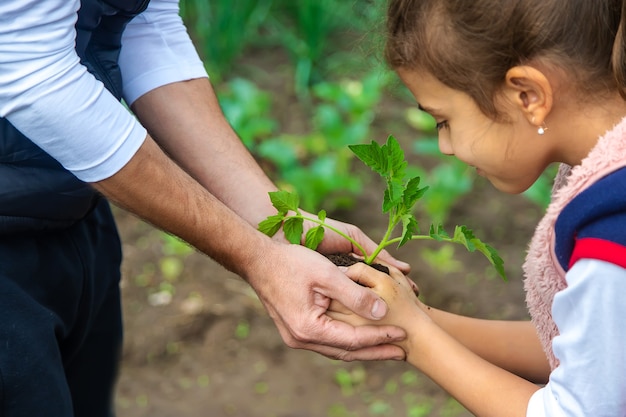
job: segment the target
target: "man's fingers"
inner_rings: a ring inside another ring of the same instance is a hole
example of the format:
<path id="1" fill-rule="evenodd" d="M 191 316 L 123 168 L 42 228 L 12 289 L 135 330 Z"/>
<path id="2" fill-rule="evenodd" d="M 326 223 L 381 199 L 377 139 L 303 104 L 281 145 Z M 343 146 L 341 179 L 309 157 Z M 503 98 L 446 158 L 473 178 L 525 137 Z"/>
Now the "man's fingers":
<path id="1" fill-rule="evenodd" d="M 404 360 L 405 354 L 401 348 L 391 344 L 405 339 L 406 334 L 402 329 L 392 326 L 377 326 L 367 325 L 354 327 L 338 320 L 329 319 L 324 329 L 324 336 L 306 341 L 300 341 L 296 340 L 286 341 L 287 345 L 293 348 L 311 350 L 333 359 L 340 359 L 345 361 L 360 360 Z M 341 313 L 330 313 L 340 315 Z"/>
<path id="2" fill-rule="evenodd" d="M 403 349 L 394 345 L 389 344 L 383 345 L 369 347 L 354 351 L 343 350 L 322 345 L 308 345 L 303 349 L 311 350 L 330 358 L 350 362 L 348 361 L 395 360 L 402 361 L 406 359 L 406 354 Z"/>

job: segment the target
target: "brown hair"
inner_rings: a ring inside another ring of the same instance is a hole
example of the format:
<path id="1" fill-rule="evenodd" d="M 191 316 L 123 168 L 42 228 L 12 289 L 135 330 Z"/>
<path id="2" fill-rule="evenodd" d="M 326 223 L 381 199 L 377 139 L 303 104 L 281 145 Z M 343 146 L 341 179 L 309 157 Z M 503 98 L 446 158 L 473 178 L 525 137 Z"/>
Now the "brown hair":
<path id="1" fill-rule="evenodd" d="M 566 71 L 581 91 L 619 91 L 626 98 L 626 31 L 621 29 L 626 7 L 621 0 L 390 0 L 388 8 L 385 59 L 393 69 L 419 69 L 427 71 L 451 88 L 465 92 L 475 101 L 484 114 L 495 119 L 499 117 L 495 102 L 496 96 L 505 79 L 506 72 L 513 66 L 527 63 L 534 59 L 542 59 Z"/>

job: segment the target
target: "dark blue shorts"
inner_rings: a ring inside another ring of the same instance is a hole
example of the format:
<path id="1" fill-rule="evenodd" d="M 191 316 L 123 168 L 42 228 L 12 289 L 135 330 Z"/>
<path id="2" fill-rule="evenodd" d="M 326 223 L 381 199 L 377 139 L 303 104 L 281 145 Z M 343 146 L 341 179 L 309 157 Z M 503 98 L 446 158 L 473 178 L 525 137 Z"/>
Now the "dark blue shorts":
<path id="1" fill-rule="evenodd" d="M 113 414 L 112 397 L 122 343 L 122 326 L 119 285 L 121 257 L 121 248 L 115 224 L 107 202 L 103 199 L 88 217 L 66 230 L 43 233 L 37 236 L 0 236 L 0 417 L 109 417 Z"/>

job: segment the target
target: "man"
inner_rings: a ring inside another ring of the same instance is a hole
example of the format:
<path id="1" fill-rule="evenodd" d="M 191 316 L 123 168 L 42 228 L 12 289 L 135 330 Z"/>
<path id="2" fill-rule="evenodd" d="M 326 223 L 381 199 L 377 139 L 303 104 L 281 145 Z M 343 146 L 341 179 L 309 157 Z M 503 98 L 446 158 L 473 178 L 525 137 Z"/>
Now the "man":
<path id="1" fill-rule="evenodd" d="M 256 223 L 274 212 L 266 192 L 276 190 L 235 135 L 223 117 L 208 78 L 179 17 L 177 0 L 106 0 L 3 0 L 0 4 L 0 156 L 0 414 L 4 416 L 110 416 L 110 401 L 121 339 L 121 321 L 118 286 L 121 251 L 113 220 L 105 197 L 163 229 L 177 235 L 245 279 L 255 289 L 287 345 L 346 360 L 404 358 L 403 351 L 387 343 L 404 338 L 403 330 L 391 327 L 354 327 L 330 319 L 325 313 L 332 298 L 367 318 L 381 318 L 387 305 L 371 291 L 353 283 L 319 253 L 258 233 Z M 329 235 L 319 250 L 350 252 L 353 248 L 340 237 Z M 357 238 L 369 250 L 375 245 L 354 226 L 335 222 L 337 227 Z M 381 258 L 407 272 L 409 267 L 386 254 Z M 123 98 L 133 111 L 133 115 L 118 101 Z"/>

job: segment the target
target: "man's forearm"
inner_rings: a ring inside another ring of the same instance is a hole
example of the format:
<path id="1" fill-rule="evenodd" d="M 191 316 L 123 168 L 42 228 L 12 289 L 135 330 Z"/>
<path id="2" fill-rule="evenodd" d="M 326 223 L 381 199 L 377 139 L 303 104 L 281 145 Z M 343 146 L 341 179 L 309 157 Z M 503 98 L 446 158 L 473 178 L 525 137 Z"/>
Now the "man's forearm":
<path id="1" fill-rule="evenodd" d="M 111 200 L 149 222 L 180 237 L 237 274 L 246 277 L 251 268 L 259 268 L 259 253 L 266 253 L 273 244 L 270 239 L 258 232 L 254 228 L 225 206 L 169 159 L 149 136 L 139 150 L 126 166 L 110 178 L 94 183 L 94 187 Z"/>
<path id="2" fill-rule="evenodd" d="M 254 226 L 273 211 L 267 192 L 276 189 L 241 142 L 224 117 L 210 83 L 206 77 L 192 80 L 165 85 L 150 92 L 141 97 L 132 104 L 132 109 L 142 123 L 163 149 L 186 171 L 212 194 Z"/>

